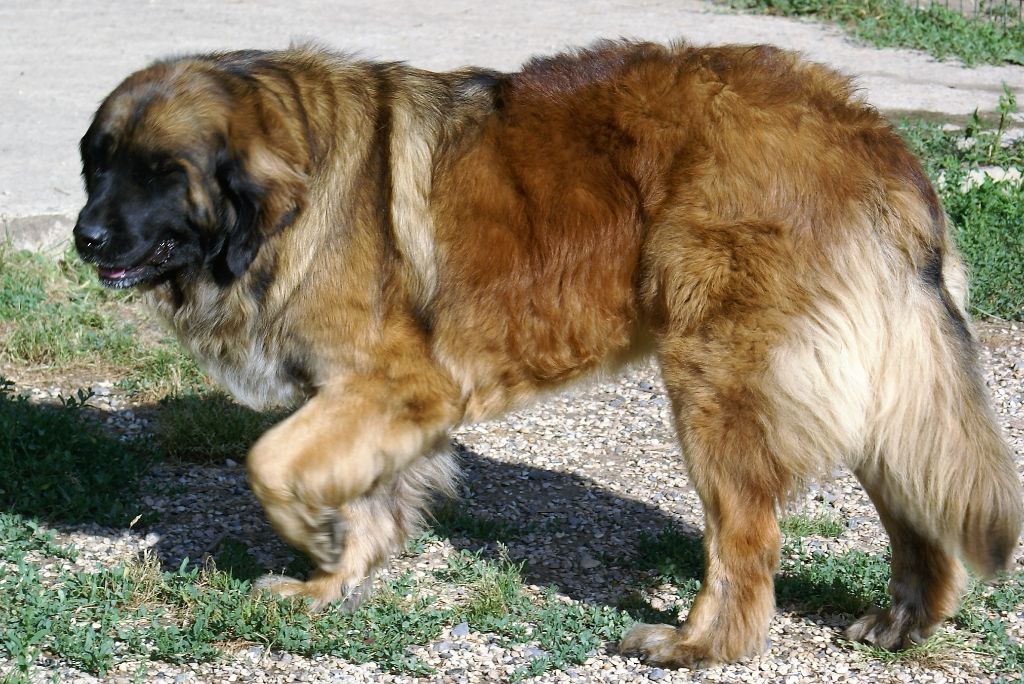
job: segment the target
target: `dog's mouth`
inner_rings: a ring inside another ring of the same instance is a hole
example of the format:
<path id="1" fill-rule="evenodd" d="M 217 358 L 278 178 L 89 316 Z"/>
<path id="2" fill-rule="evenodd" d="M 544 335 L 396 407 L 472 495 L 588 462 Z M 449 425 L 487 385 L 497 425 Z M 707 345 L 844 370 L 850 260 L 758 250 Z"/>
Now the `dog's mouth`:
<path id="1" fill-rule="evenodd" d="M 164 239 L 139 263 L 128 267 L 112 267 L 97 265 L 97 272 L 101 284 L 107 287 L 118 289 L 129 288 L 150 281 L 163 274 L 170 266 L 169 262 L 177 244 L 173 239 Z"/>

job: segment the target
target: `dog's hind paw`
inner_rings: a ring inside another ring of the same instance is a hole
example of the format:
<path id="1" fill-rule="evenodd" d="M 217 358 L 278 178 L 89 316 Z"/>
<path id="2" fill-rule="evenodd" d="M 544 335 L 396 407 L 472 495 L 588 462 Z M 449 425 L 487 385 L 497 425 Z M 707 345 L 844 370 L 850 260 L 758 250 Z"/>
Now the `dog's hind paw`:
<path id="1" fill-rule="evenodd" d="M 878 609 L 863 616 L 847 628 L 844 635 L 848 640 L 872 645 L 890 651 L 905 649 L 924 642 L 934 632 L 935 626 L 923 626 L 906 611 L 894 610 L 890 608 L 883 610 Z"/>

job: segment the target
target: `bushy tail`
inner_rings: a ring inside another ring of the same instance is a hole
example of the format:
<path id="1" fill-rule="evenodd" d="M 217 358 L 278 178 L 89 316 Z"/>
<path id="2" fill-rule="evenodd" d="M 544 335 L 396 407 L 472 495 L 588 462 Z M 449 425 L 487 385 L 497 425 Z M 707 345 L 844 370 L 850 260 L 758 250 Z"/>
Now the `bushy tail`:
<path id="1" fill-rule="evenodd" d="M 975 572 L 986 577 L 1006 567 L 1020 535 L 1024 508 L 1021 488 L 1011 452 L 995 420 L 978 365 L 975 344 L 966 320 L 963 267 L 953 253 L 945 254 L 937 273 L 909 292 L 907 299 L 893 306 L 898 312 L 891 322 L 890 347 L 884 353 L 872 426 L 872 446 L 861 469 L 873 473 L 877 496 L 882 496 L 887 509 L 905 518 L 915 529 L 951 552 L 958 552 Z"/>
<path id="2" fill-rule="evenodd" d="M 1023 516 L 1021 490 L 1011 455 L 982 394 L 980 398 L 964 405 L 963 428 L 954 449 L 963 449 L 959 464 L 953 466 L 954 478 L 959 477 L 962 494 L 957 491 L 958 485 L 954 479 L 947 495 L 949 509 L 941 523 L 951 537 L 959 541 L 961 552 L 968 565 L 979 575 L 989 576 L 1006 568 L 1020 535 Z"/>

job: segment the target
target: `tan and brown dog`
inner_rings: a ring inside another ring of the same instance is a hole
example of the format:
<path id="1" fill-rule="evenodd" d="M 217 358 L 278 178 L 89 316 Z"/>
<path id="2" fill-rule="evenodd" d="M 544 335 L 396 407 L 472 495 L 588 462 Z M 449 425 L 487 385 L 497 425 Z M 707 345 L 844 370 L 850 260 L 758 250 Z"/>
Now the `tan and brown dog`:
<path id="1" fill-rule="evenodd" d="M 928 634 L 955 610 L 964 575 L 959 557 L 983 575 L 997 571 L 1012 553 L 1021 525 L 1021 498 L 1011 458 L 987 404 L 965 308 L 965 272 L 948 237 L 943 210 L 920 166 L 888 124 L 854 95 L 847 78 L 771 47 L 700 48 L 619 42 L 530 62 L 517 74 L 475 70 L 438 73 L 358 60 L 312 47 L 206 55 L 160 62 L 127 78 L 103 103 L 81 145 L 88 199 L 74 232 L 78 249 L 108 286 L 139 287 L 208 371 L 240 400 L 255 407 L 288 402 L 302 407 L 259 439 L 247 459 L 252 487 L 278 532 L 315 561 L 320 571 L 307 582 L 278 578 L 274 591 L 311 598 L 317 606 L 362 594 L 372 570 L 415 529 L 431 492 L 449 489 L 457 471 L 446 448 L 451 427 L 500 414 L 570 380 L 653 353 L 661 365 L 688 470 L 704 504 L 706 564 L 703 586 L 683 627 L 639 625 L 626 635 L 621 648 L 667 666 L 734 660 L 762 649 L 774 607 L 773 580 L 781 547 L 776 512 L 801 483 L 844 463 L 866 487 L 892 540 L 892 606 L 855 622 L 850 637 L 897 649 Z"/>

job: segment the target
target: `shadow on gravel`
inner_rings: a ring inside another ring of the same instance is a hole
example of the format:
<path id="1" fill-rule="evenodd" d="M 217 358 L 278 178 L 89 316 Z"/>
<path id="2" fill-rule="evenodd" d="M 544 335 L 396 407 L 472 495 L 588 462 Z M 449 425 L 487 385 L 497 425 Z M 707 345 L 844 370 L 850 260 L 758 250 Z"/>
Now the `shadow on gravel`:
<path id="1" fill-rule="evenodd" d="M 92 523 L 114 529 L 132 528 L 141 535 L 157 535 L 154 549 L 167 569 L 177 569 L 184 557 L 198 562 L 210 556 L 238 578 L 251 578 L 266 570 L 300 573 L 304 564 L 274 534 L 248 487 L 243 469 L 245 439 L 240 440 L 235 466 L 195 464 L 183 460 L 168 466 L 159 442 L 123 442 L 83 417 L 83 396 L 63 399 L 61 404 L 39 405 L 13 395 L 6 383 L 0 399 L 0 510 L 46 521 L 60 527 Z M 636 592 L 669 578 L 685 602 L 697 588 L 702 572 L 700 532 L 652 505 L 603 488 L 583 476 L 492 460 L 456 443 L 463 471 L 463 498 L 439 504 L 432 530 L 455 546 L 495 560 L 505 556 L 523 566 L 522 575 L 527 583 L 554 587 L 576 600 L 624 608 L 643 620 L 672 621 L 675 611 L 655 611 Z M 779 578 L 781 606 L 808 606 L 838 587 L 800 574 Z M 189 400 L 188 410 L 207 420 L 223 406 L 219 396 L 205 400 Z M 155 416 L 168 405 L 135 408 L 137 412 Z M 854 592 L 842 604 L 864 603 Z M 246 429 L 262 426 L 261 420 L 252 419 Z"/>
<path id="2" fill-rule="evenodd" d="M 93 422 L 82 420 L 88 395 L 83 391 L 72 397 L 61 397 L 58 403 L 38 404 L 13 394 L 12 384 L 0 377 L 0 510 L 49 521 L 74 524 L 91 522 L 110 527 L 126 526 L 145 511 L 138 503 L 138 484 L 152 463 L 151 454 L 141 443 L 121 441 L 107 433 Z"/>
<path id="3" fill-rule="evenodd" d="M 604 489 L 588 479 L 573 474 L 546 470 L 527 465 L 499 462 L 457 445 L 463 472 L 463 499 L 440 507 L 434 529 L 441 536 L 448 537 L 457 548 L 481 552 L 485 557 L 498 558 L 504 546 L 511 561 L 523 564 L 523 577 L 529 583 L 544 586 L 551 585 L 575 599 L 620 606 L 638 589 L 657 578 L 649 564 L 638 562 L 638 543 L 644 535 L 653 535 L 669 527 L 683 530 L 692 539 L 697 558 L 696 577 L 700 578 L 700 530 L 683 527 L 679 520 L 645 502 Z"/>

